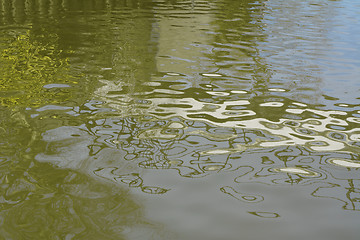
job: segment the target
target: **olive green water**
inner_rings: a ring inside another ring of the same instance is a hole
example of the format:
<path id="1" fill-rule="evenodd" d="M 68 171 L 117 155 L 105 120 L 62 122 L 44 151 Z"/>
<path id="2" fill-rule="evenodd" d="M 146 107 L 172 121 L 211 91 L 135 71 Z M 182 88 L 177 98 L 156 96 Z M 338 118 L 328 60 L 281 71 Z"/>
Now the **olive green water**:
<path id="1" fill-rule="evenodd" d="M 0 239 L 39 239 L 220 240 L 287 240 L 313 239 L 320 240 L 360 240 L 360 33 L 360 3 L 355 0 L 208 0 L 0 0 Z"/>

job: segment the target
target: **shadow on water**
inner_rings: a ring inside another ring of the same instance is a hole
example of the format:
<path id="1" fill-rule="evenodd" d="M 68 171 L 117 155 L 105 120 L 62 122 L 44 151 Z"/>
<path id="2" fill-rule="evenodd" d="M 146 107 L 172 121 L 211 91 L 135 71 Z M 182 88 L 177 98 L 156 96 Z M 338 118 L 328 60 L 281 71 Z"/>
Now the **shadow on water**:
<path id="1" fill-rule="evenodd" d="M 69 169 L 56 168 L 46 163 L 40 163 L 34 160 L 35 151 L 44 151 L 43 146 L 36 138 L 36 133 L 18 113 L 14 114 L 3 108 L 1 114 L 1 150 L 2 154 L 1 161 L 1 226 L 0 230 L 2 238 L 9 239 L 24 239 L 35 238 L 40 239 L 129 239 L 160 238 L 161 228 L 143 217 L 143 207 L 126 189 L 99 181 L 83 173 Z"/>

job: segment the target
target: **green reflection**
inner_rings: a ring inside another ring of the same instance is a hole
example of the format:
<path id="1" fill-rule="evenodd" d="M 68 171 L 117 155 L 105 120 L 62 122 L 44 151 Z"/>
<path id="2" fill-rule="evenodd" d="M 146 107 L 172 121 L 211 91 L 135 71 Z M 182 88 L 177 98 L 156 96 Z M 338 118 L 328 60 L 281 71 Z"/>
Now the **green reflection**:
<path id="1" fill-rule="evenodd" d="M 24 175 L 18 170 L 1 177 L 6 181 L 2 184 L 7 187 L 2 189 L 2 210 L 0 214 L 2 221 L 0 229 L 1 235 L 8 239 L 64 239 L 68 238 L 75 239 L 129 239 L 122 232 L 126 231 L 129 236 L 140 229 L 147 234 L 152 234 L 156 227 L 142 218 L 142 208 L 131 196 L 128 192 L 117 187 L 102 183 L 81 174 L 66 170 L 57 170 L 45 164 L 36 164 Z M 138 230 L 128 231 L 135 228 Z"/>
<path id="2" fill-rule="evenodd" d="M 143 215 L 143 207 L 129 192 L 121 187 L 77 171 L 57 168 L 47 163 L 40 163 L 33 158 L 40 152 L 45 151 L 47 146 L 38 140 L 36 132 L 30 129 L 27 121 L 21 121 L 8 110 L 4 108 L 1 112 L 0 132 L 1 136 L 0 149 L 1 153 L 0 160 L 0 182 L 1 186 L 0 193 L 0 217 L 1 221 L 0 228 L 0 235 L 6 239 L 131 239 L 138 238 L 143 239 L 150 235 L 157 239 L 161 239 L 162 230 L 155 224 L 145 219 Z M 142 191 L 155 192 L 160 190 L 153 187 L 143 186 Z"/>
<path id="3" fill-rule="evenodd" d="M 71 79 L 67 72 L 68 70 L 68 63 L 67 59 L 61 56 L 61 51 L 57 46 L 57 35 L 46 35 L 46 43 L 42 43 L 44 39 L 34 40 L 30 35 L 29 30 L 27 33 L 18 36 L 4 49 L 0 53 L 0 64 L 2 67 L 0 74 L 0 94 L 2 95 L 0 104 L 4 106 L 37 106 L 52 103 L 58 103 L 66 100 L 66 91 L 54 91 L 49 88 L 55 87 L 70 87 Z"/>
<path id="4" fill-rule="evenodd" d="M 152 22 L 146 20 L 135 10 L 139 7 L 148 9 L 152 1 L 133 1 L 127 3 L 123 1 L 14 1 L 0 0 L 0 25 L 23 24 L 25 29 L 10 31 L 1 28 L 0 47 L 0 65 L 2 69 L 0 76 L 1 111 L 0 120 L 1 151 L 0 162 L 1 196 L 0 200 L 1 208 L 0 216 L 1 220 L 0 236 L 9 239 L 161 239 L 162 229 L 144 218 L 142 205 L 128 191 L 117 184 L 94 177 L 93 173 L 58 168 L 47 163 L 40 163 L 33 159 L 37 154 L 44 151 L 47 146 L 41 140 L 41 133 L 61 125 L 83 123 L 88 116 L 69 117 L 53 109 L 65 109 L 74 107 L 87 112 L 86 100 L 90 99 L 94 88 L 99 85 L 99 78 L 126 81 L 134 86 L 149 79 L 153 70 L 156 45 L 151 38 Z M 128 10 L 134 8 L 134 17 L 117 21 L 111 11 Z M 140 185 L 140 190 L 145 193 L 162 194 L 168 190 L 150 185 Z M 100 13 L 101 18 L 89 21 L 95 11 Z M 98 23 L 105 19 L 106 24 Z M 123 178 L 117 180 L 126 182 Z"/>
<path id="5" fill-rule="evenodd" d="M 203 234 L 217 230 L 217 225 L 206 224 L 225 211 L 227 224 L 220 223 L 219 239 L 232 235 L 237 240 L 244 236 L 236 230 L 250 219 L 248 234 L 259 226 L 256 219 L 285 221 L 304 218 L 297 204 L 312 196 L 322 203 L 334 200 L 328 213 L 334 213 L 342 207 L 348 215 L 359 210 L 359 105 L 342 103 L 327 108 L 318 105 L 321 80 L 318 74 L 322 66 L 314 63 L 311 48 L 327 39 L 324 34 L 316 35 L 324 26 L 312 20 L 323 18 L 328 9 L 336 6 L 324 0 L 318 18 L 307 17 L 301 6 L 312 8 L 317 4 L 291 1 L 219 0 L 215 1 L 105 0 L 0 0 L 0 63 L 5 71 L 0 72 L 0 170 L 1 188 L 0 235 L 8 239 L 150 239 L 158 239 L 162 231 L 154 222 L 145 220 L 145 212 L 157 211 L 149 218 L 176 219 L 172 227 L 179 232 L 187 232 L 180 223 L 205 223 Z M 279 188 L 298 191 L 302 199 L 293 201 Z M 228 223 L 236 225 L 234 233 L 222 231 Z M 326 95 L 327 104 L 341 98 Z M 152 207 L 150 201 L 166 203 L 160 207 Z M 307 25 L 311 31 L 302 31 L 301 25 Z M 285 210 L 290 204 L 293 208 L 290 214 Z M 267 232 L 283 232 L 282 227 Z M 344 106 L 346 110 L 334 111 Z M 206 218 L 196 218 L 198 213 Z M 300 50 L 293 56 L 294 49 Z"/>

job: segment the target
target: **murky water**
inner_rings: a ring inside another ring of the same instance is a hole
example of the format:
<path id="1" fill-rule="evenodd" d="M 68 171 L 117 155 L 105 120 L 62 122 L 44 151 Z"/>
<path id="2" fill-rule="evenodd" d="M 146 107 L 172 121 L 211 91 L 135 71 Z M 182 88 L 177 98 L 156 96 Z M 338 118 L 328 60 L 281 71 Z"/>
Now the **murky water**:
<path id="1" fill-rule="evenodd" d="M 312 1 L 286 0 L 182 0 L 0 0 L 0 239 L 163 239 L 186 240 L 315 239 L 319 240 L 360 239 L 360 33 L 360 2 L 353 0 L 316 0 Z"/>

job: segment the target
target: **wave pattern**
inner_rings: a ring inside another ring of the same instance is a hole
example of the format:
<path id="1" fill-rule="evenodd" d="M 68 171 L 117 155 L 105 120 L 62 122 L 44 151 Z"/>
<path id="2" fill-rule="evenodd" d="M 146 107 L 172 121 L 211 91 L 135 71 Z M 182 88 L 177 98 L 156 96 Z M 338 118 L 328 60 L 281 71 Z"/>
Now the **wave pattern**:
<path id="1" fill-rule="evenodd" d="M 359 4 L 349 0 L 334 1 L 262 0 L 165 0 L 93 0 L 0 0 L 0 62 L 7 63 L 0 81 L 0 97 L 23 100 L 19 94 L 26 93 L 29 101 L 0 106 L 0 236 L 9 239 L 92 239 L 174 239 L 158 224 L 157 219 L 184 239 L 318 239 L 358 239 L 357 215 L 360 208 L 360 165 L 359 40 Z M 36 61 L 38 56 L 53 60 L 52 66 L 56 71 L 63 62 L 69 63 L 64 78 L 52 78 L 48 68 Z M 10 91 L 5 83 L 15 75 L 20 77 Z M 22 84 L 26 79 L 35 88 L 28 88 Z M 19 46 L 30 46 L 29 51 L 18 50 Z M 48 53 L 55 50 L 60 53 L 52 58 Z M 31 66 L 37 66 L 38 74 L 34 75 Z M 282 222 L 281 227 L 274 227 L 274 221 Z M 294 225 L 300 234 L 294 236 Z M 43 76 L 50 76 L 43 85 Z M 326 215 L 318 214 L 324 208 Z"/>
<path id="2" fill-rule="evenodd" d="M 107 105 L 111 111 L 95 113 L 87 124 L 80 127 L 62 127 L 47 131 L 42 137 L 48 144 L 47 150 L 42 154 L 38 154 L 36 160 L 43 162 L 51 162 L 62 167 L 88 171 L 92 174 L 118 183 L 138 188 L 147 193 L 162 194 L 172 189 L 163 186 L 153 186 L 147 183 L 146 172 L 151 169 L 171 171 L 176 170 L 180 176 L 188 178 L 199 178 L 226 172 L 237 175 L 229 185 L 220 188 L 221 191 L 242 201 L 256 202 L 264 198 L 258 194 L 251 197 L 237 189 L 243 184 L 254 183 L 306 186 L 312 196 L 333 198 L 343 202 L 343 209 L 360 210 L 357 205 L 358 179 L 357 175 L 360 168 L 360 157 L 357 153 L 360 146 L 359 137 L 359 129 L 349 127 L 356 126 L 356 117 L 343 117 L 347 112 L 314 110 L 300 103 L 301 108 L 289 110 L 301 116 L 302 112 L 309 112 L 298 120 L 280 119 L 277 123 L 264 118 L 256 118 L 256 112 L 248 110 L 232 110 L 235 114 L 239 112 L 250 111 L 251 120 L 229 117 L 225 113 L 228 106 L 245 106 L 250 104 L 245 101 L 226 101 L 221 104 L 217 103 L 207 104 L 192 99 L 154 98 L 143 100 L 139 103 L 147 107 L 141 108 L 137 102 L 135 107 L 124 109 L 110 101 Z M 101 110 L 99 102 L 94 102 L 89 108 Z M 122 116 L 102 118 L 108 114 Z M 65 114 L 75 115 L 75 112 L 69 111 Z M 167 103 L 172 106 L 162 106 Z M 345 130 L 338 130 L 341 126 Z"/>

